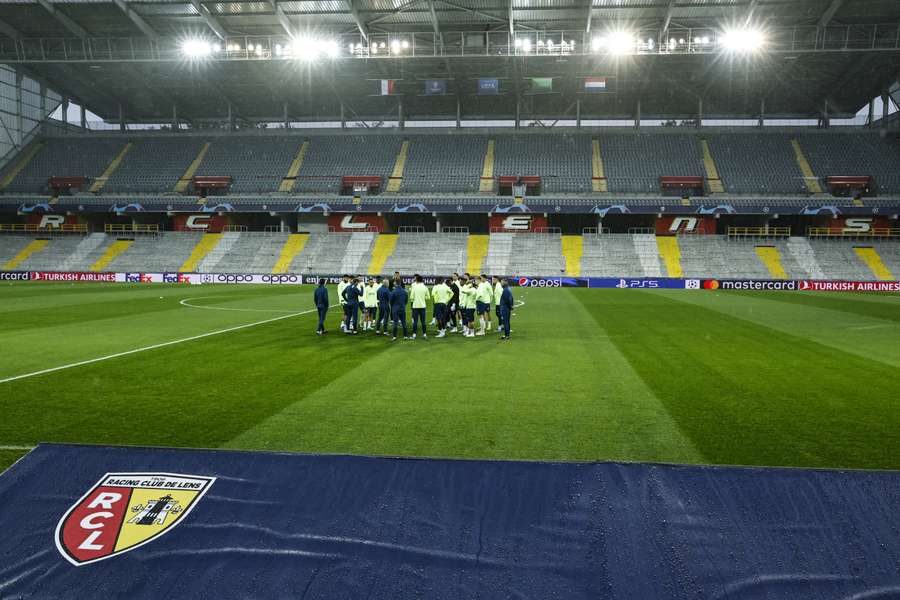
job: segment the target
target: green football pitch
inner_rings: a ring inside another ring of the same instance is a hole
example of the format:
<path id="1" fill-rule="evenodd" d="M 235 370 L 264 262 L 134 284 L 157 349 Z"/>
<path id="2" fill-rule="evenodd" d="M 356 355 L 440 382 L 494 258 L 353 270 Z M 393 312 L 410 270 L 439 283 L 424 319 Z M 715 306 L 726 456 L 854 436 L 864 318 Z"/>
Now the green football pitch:
<path id="1" fill-rule="evenodd" d="M 7 466 L 41 441 L 301 451 L 317 453 L 518 459 L 601 460 L 900 469 L 900 296 L 823 293 L 540 289 L 518 290 L 511 342 L 500 342 L 496 336 L 397 341 L 374 335 L 344 336 L 338 329 L 339 310 L 329 312 L 330 336 L 315 336 L 312 309 L 312 288 L 289 286 L 210 286 L 16 283 L 0 287 L 0 469 Z"/>

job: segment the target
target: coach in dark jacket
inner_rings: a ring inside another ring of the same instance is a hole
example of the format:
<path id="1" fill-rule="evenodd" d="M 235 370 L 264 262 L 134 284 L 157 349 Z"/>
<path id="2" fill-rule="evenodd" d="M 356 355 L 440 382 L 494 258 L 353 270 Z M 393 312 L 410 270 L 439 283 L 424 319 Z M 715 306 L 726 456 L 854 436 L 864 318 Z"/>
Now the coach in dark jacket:
<path id="1" fill-rule="evenodd" d="M 390 303 L 391 291 L 389 287 L 389 281 L 387 277 L 383 277 L 377 292 L 378 312 L 375 328 L 377 334 L 388 335 L 388 326 L 390 319 Z"/>
<path id="2" fill-rule="evenodd" d="M 393 327 L 393 339 L 396 340 L 398 329 L 398 322 L 402 323 L 403 335 L 405 340 L 408 336 L 406 321 L 406 309 L 408 301 L 408 294 L 404 287 L 402 282 L 396 282 L 393 290 L 390 296 L 390 304 L 392 313 Z"/>
<path id="3" fill-rule="evenodd" d="M 357 334 L 357 321 L 358 317 L 359 301 L 362 293 L 359 288 L 359 279 L 354 278 L 349 286 L 344 289 L 342 293 L 343 297 L 346 302 L 347 310 L 347 321 L 345 333 Z"/>
<path id="4" fill-rule="evenodd" d="M 510 336 L 510 318 L 513 305 L 513 297 L 507 281 L 504 279 L 501 284 L 502 286 L 502 291 L 500 299 L 500 316 L 502 321 L 503 331 L 502 339 L 508 340 Z"/>
<path id="5" fill-rule="evenodd" d="M 329 297 L 325 279 L 320 279 L 317 287 L 314 292 L 314 302 L 318 312 L 319 319 L 316 334 L 319 335 L 326 333 L 324 326 L 325 320 L 329 306 Z"/>

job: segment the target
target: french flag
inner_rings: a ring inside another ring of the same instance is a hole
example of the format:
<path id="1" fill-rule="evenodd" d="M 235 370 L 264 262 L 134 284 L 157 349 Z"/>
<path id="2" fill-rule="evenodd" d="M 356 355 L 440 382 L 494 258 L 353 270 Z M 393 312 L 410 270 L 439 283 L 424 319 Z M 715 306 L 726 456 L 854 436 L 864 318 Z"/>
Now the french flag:
<path id="1" fill-rule="evenodd" d="M 381 82 L 381 95 L 392 95 L 394 92 L 394 86 L 395 80 L 387 80 L 383 79 Z"/>

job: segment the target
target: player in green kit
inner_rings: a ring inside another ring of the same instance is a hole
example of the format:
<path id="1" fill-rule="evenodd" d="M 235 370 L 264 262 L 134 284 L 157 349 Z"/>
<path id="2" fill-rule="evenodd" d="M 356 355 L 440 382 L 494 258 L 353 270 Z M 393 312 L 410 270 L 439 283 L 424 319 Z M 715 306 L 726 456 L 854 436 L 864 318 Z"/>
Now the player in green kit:
<path id="1" fill-rule="evenodd" d="M 439 330 L 437 337 L 444 337 L 446 334 L 446 329 L 449 303 L 452 299 L 454 293 L 446 283 L 444 279 L 440 279 L 438 284 L 435 285 L 432 290 L 432 296 L 437 324 Z"/>
<path id="2" fill-rule="evenodd" d="M 364 318 L 364 330 L 371 330 L 374 326 L 378 305 L 376 281 L 375 278 L 370 278 L 364 287 L 363 300 L 365 313 Z"/>
<path id="3" fill-rule="evenodd" d="M 412 314 L 413 330 L 412 339 L 416 339 L 416 334 L 417 324 L 421 321 L 422 338 L 427 340 L 426 321 L 426 314 L 427 303 L 430 293 L 421 275 L 417 274 L 414 277 L 414 282 L 410 287 L 409 295 L 412 306 Z"/>
<path id="4" fill-rule="evenodd" d="M 477 290 L 472 281 L 467 279 L 460 291 L 461 304 L 464 314 L 464 326 L 465 328 L 464 337 L 475 337 L 475 322 L 476 302 Z"/>

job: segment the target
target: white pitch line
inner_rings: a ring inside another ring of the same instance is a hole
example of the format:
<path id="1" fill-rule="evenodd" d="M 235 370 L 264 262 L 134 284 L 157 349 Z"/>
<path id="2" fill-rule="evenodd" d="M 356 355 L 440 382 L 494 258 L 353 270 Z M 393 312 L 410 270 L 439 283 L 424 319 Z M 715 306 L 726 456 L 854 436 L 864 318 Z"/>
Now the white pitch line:
<path id="1" fill-rule="evenodd" d="M 289 318 L 316 312 L 316 308 L 309 310 L 290 314 L 242 325 L 157 344 L 86 360 L 11 377 L 0 379 L 0 384 L 33 377 L 71 368 L 82 366 L 164 347 L 240 330 Z"/>
<path id="2" fill-rule="evenodd" d="M 205 298 L 209 298 L 232 297 L 230 296 L 202 296 L 182 299 L 179 303 L 184 306 L 192 308 L 226 311 L 253 312 L 265 312 L 269 313 L 274 312 L 284 313 L 290 311 L 274 309 L 261 309 L 241 308 L 221 307 L 205 305 L 199 305 L 191 304 L 190 301 Z"/>
<path id="3" fill-rule="evenodd" d="M 0 445 L 0 450 L 30 450 L 34 448 L 34 446 L 14 445 Z"/>

